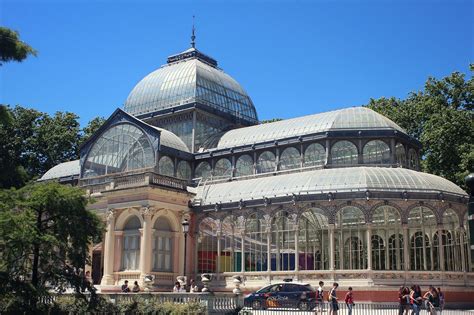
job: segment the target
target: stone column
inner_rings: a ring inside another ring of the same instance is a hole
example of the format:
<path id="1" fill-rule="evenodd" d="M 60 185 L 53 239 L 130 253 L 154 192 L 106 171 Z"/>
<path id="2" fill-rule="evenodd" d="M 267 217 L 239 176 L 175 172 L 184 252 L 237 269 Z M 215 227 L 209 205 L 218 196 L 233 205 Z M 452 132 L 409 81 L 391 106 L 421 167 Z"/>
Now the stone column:
<path id="1" fill-rule="evenodd" d="M 366 234 L 367 246 L 367 268 L 368 270 L 372 270 L 372 244 L 371 240 L 372 236 L 372 224 L 368 223 L 367 226 Z"/>
<path id="2" fill-rule="evenodd" d="M 443 237 L 442 235 L 443 231 L 443 227 L 442 225 L 438 225 L 438 230 L 437 228 L 438 235 L 439 259 L 440 269 L 441 271 L 445 271 L 445 261 L 444 252 Z"/>
<path id="3" fill-rule="evenodd" d="M 269 227 L 268 226 L 266 230 L 267 238 L 267 271 L 270 272 L 271 272 L 271 228 Z"/>
<path id="4" fill-rule="evenodd" d="M 113 269 L 114 265 L 114 239 L 115 217 L 115 210 L 110 209 L 107 214 L 106 221 L 107 219 L 106 231 L 104 243 L 104 267 L 103 276 L 101 281 L 101 285 L 114 285 Z"/>
<path id="5" fill-rule="evenodd" d="M 329 164 L 331 163 L 331 159 L 330 148 L 331 150 L 330 144 L 330 140 L 328 139 L 326 139 L 325 144 L 325 148 L 326 158 L 325 165 Z"/>
<path id="6" fill-rule="evenodd" d="M 329 270 L 333 271 L 335 268 L 335 252 L 334 235 L 334 231 L 335 225 L 333 224 L 329 224 L 329 266 Z"/>
<path id="7" fill-rule="evenodd" d="M 241 230 L 240 235 L 241 233 L 241 272 L 244 273 L 245 271 L 245 230 Z"/>
<path id="8" fill-rule="evenodd" d="M 216 269 L 217 277 L 219 277 L 221 270 L 221 238 L 222 232 L 219 231 L 217 234 L 217 260 Z"/>
<path id="9" fill-rule="evenodd" d="M 460 239 L 459 237 L 460 242 L 460 246 L 461 260 L 462 271 L 465 272 L 467 271 L 466 264 L 466 260 L 465 256 L 466 256 L 464 244 L 464 228 L 461 228 L 459 232 L 460 234 Z"/>
<path id="10" fill-rule="evenodd" d="M 410 260 L 409 253 L 409 235 L 408 226 L 407 224 L 403 224 L 402 226 L 403 230 L 403 240 L 404 252 L 403 250 L 404 258 L 404 270 L 407 271 L 410 269 L 409 258 Z"/>
<path id="11" fill-rule="evenodd" d="M 294 234 L 295 232 L 294 238 L 295 236 L 295 266 L 296 280 L 298 280 L 299 262 L 299 225 L 297 224 L 293 226 L 295 227 L 295 229 Z"/>
<path id="12" fill-rule="evenodd" d="M 143 224 L 141 236 L 140 251 L 140 282 L 142 282 L 145 275 L 149 274 L 151 270 L 150 266 L 151 262 L 150 258 L 152 257 L 151 246 L 152 231 L 151 230 L 151 209 L 147 207 L 141 209 L 141 213 L 143 217 Z"/>

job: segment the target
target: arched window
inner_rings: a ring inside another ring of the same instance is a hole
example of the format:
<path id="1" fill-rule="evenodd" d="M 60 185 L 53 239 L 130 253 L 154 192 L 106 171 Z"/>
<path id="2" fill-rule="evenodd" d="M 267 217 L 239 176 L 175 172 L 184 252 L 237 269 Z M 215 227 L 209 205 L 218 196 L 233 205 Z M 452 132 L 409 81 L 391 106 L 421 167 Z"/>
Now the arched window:
<path id="1" fill-rule="evenodd" d="M 273 153 L 269 151 L 265 151 L 259 155 L 257 162 L 257 173 L 261 173 L 274 172 L 276 169 L 276 159 L 274 153 Z"/>
<path id="2" fill-rule="evenodd" d="M 195 178 L 202 178 L 203 180 L 208 178 L 211 174 L 211 168 L 208 162 L 200 162 L 197 166 L 195 170 Z"/>
<path id="3" fill-rule="evenodd" d="M 382 205 L 384 206 L 377 207 L 374 212 L 372 217 L 373 235 L 378 235 L 382 240 L 383 246 L 377 254 L 377 256 L 374 256 L 375 252 L 373 247 L 372 253 L 373 255 L 372 260 L 374 269 L 379 270 L 403 270 L 403 247 L 403 234 L 400 215 L 397 209 L 388 205 Z"/>
<path id="4" fill-rule="evenodd" d="M 181 179 L 189 180 L 191 177 L 191 173 L 192 173 L 190 164 L 186 161 L 181 161 L 178 163 L 177 170 L 177 177 Z"/>
<path id="5" fill-rule="evenodd" d="M 372 251 L 372 265 L 374 270 L 384 270 L 385 268 L 385 263 L 386 255 L 385 257 L 386 248 L 385 244 L 381 236 L 377 235 L 372 235 L 371 239 Z"/>
<path id="6" fill-rule="evenodd" d="M 433 266 L 437 265 L 437 257 L 433 255 L 433 250 L 429 235 L 434 235 L 437 229 L 437 221 L 433 212 L 428 208 L 420 206 L 422 207 L 417 207 L 411 210 L 408 217 L 408 222 L 410 237 L 410 264 L 411 270 L 433 270 Z"/>
<path id="7" fill-rule="evenodd" d="M 168 156 L 162 156 L 159 161 L 158 166 L 158 173 L 166 176 L 174 176 L 174 163 L 172 159 Z"/>
<path id="8" fill-rule="evenodd" d="M 139 230 L 141 227 L 141 222 L 137 216 L 133 216 L 128 219 L 124 227 L 123 232 L 123 244 L 122 257 L 121 270 L 139 270 L 140 245 L 140 234 Z"/>
<path id="9" fill-rule="evenodd" d="M 241 271 L 241 264 L 242 260 L 241 249 L 242 235 L 236 230 L 235 224 L 236 218 L 231 215 L 225 218 L 222 222 L 222 230 L 220 234 L 221 249 L 220 260 L 220 272 L 237 272 Z"/>
<path id="10" fill-rule="evenodd" d="M 339 269 L 363 269 L 367 268 L 367 248 L 365 240 L 366 230 L 366 224 L 364 215 L 360 209 L 352 206 L 348 206 L 341 209 L 336 215 L 335 227 L 336 266 L 339 266 Z"/>
<path id="11" fill-rule="evenodd" d="M 153 261 L 152 265 L 154 271 L 171 272 L 173 268 L 172 260 L 173 244 L 173 232 L 170 224 L 168 220 L 164 218 L 159 218 L 155 221 L 154 228 L 154 237 L 152 245 L 153 257 Z"/>
<path id="12" fill-rule="evenodd" d="M 215 163 L 214 168 L 214 176 L 219 177 L 230 177 L 232 172 L 232 166 L 230 161 L 226 158 L 221 158 Z"/>
<path id="13" fill-rule="evenodd" d="M 299 152 L 296 148 L 292 147 L 287 147 L 289 148 L 284 149 L 280 156 L 280 161 L 279 159 L 280 166 L 280 170 L 286 170 L 290 169 L 299 168 L 301 165 L 301 157 Z"/>
<path id="14" fill-rule="evenodd" d="M 374 140 L 369 142 L 364 146 L 363 151 L 363 158 L 364 164 L 390 164 L 390 149 L 388 145 L 384 141 L 378 140 Z"/>
<path id="15" fill-rule="evenodd" d="M 396 161 L 399 167 L 400 165 L 401 167 L 406 166 L 406 153 L 404 145 L 400 143 L 397 143 L 395 147 Z"/>
<path id="16" fill-rule="evenodd" d="M 460 228 L 460 224 L 458 215 L 451 209 L 447 209 L 443 214 L 443 228 L 442 232 L 443 234 L 442 241 L 444 256 L 445 271 L 462 271 L 462 258 L 461 251 L 462 251 L 458 236 Z"/>
<path id="17" fill-rule="evenodd" d="M 331 163 L 339 165 L 354 165 L 358 163 L 358 152 L 356 146 L 352 142 L 343 140 L 345 141 L 339 141 L 334 144 L 331 148 Z"/>
<path id="18" fill-rule="evenodd" d="M 305 167 L 325 165 L 326 155 L 325 149 L 321 144 L 317 143 L 313 143 L 308 146 L 305 151 L 304 156 L 304 165 Z"/>
<path id="19" fill-rule="evenodd" d="M 198 247 L 198 273 L 215 273 L 217 269 L 217 242 L 218 224 L 211 218 L 206 218 L 201 221 L 199 226 Z"/>
<path id="20" fill-rule="evenodd" d="M 418 169 L 418 155 L 415 150 L 411 148 L 408 152 L 408 156 L 409 168 L 416 170 Z"/>
<path id="21" fill-rule="evenodd" d="M 299 222 L 299 265 L 301 270 L 329 270 L 329 229 L 328 220 L 322 209 L 313 208 L 303 213 Z"/>
<path id="22" fill-rule="evenodd" d="M 246 220 L 245 230 L 246 234 L 245 243 L 245 271 L 266 271 L 268 266 L 267 255 L 267 234 L 265 228 L 265 223 L 262 217 L 256 213 L 252 213 Z"/>
<path id="23" fill-rule="evenodd" d="M 271 253 L 272 257 L 271 266 L 272 270 L 281 271 L 295 270 L 295 234 L 296 228 L 294 222 L 289 217 L 289 213 L 286 211 L 278 211 L 275 215 L 272 221 Z"/>
<path id="24" fill-rule="evenodd" d="M 254 171 L 253 168 L 253 160 L 251 156 L 249 155 L 242 155 L 237 159 L 236 164 L 236 168 L 235 175 L 236 177 L 243 176 L 247 176 L 252 175 Z"/>
<path id="25" fill-rule="evenodd" d="M 153 149 L 147 135 L 140 128 L 128 123 L 124 123 L 114 126 L 105 131 L 95 142 L 89 152 L 82 168 L 83 170 L 82 177 L 89 177 L 98 176 L 128 171 L 137 169 L 153 167 L 155 164 L 155 159 Z"/>

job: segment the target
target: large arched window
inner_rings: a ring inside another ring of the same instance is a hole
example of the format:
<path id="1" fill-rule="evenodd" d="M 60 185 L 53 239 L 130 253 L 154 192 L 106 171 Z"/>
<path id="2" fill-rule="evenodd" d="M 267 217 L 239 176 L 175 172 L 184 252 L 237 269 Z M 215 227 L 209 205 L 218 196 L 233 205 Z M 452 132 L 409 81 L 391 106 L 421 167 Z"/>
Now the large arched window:
<path id="1" fill-rule="evenodd" d="M 334 144 L 331 148 L 331 163 L 339 165 L 354 165 L 358 163 L 358 152 L 356 146 L 352 142 L 343 140 L 344 141 L 339 141 Z"/>
<path id="2" fill-rule="evenodd" d="M 289 218 L 289 213 L 286 211 L 280 211 L 273 217 L 271 232 L 272 230 L 271 245 L 271 269 L 278 271 L 286 271 L 295 269 L 295 236 L 296 228 L 294 224 L 294 221 Z"/>
<path id="3" fill-rule="evenodd" d="M 408 152 L 408 158 L 409 168 L 416 170 L 418 169 L 418 155 L 415 150 L 411 148 Z"/>
<path id="4" fill-rule="evenodd" d="M 388 145 L 384 141 L 378 140 L 374 140 L 369 142 L 364 146 L 363 151 L 363 160 L 364 164 L 386 164 L 390 163 L 390 149 Z"/>
<path id="5" fill-rule="evenodd" d="M 172 159 L 168 156 L 162 156 L 159 161 L 158 166 L 158 173 L 166 176 L 174 176 L 174 163 Z"/>
<path id="6" fill-rule="evenodd" d="M 367 268 L 367 248 L 365 240 L 366 230 L 366 224 L 364 215 L 360 209 L 352 206 L 348 206 L 341 209 L 336 215 L 335 246 L 336 244 L 336 266 L 339 266 L 339 269 L 363 269 Z"/>
<path id="7" fill-rule="evenodd" d="M 170 224 L 168 220 L 164 218 L 158 218 L 154 225 L 154 237 L 152 245 L 153 256 L 153 260 L 152 265 L 154 271 L 171 272 L 173 268 L 172 260 L 173 244 L 173 231 Z"/>
<path id="8" fill-rule="evenodd" d="M 211 174 L 211 168 L 209 164 L 210 163 L 203 161 L 205 162 L 200 162 L 197 166 L 195 170 L 195 178 L 202 178 L 203 180 L 208 178 Z"/>
<path id="9" fill-rule="evenodd" d="M 269 151 L 265 151 L 259 155 L 257 162 L 257 173 L 263 173 L 272 172 L 276 170 L 276 161 L 275 154 Z"/>
<path id="10" fill-rule="evenodd" d="M 459 242 L 459 237 L 457 237 L 460 231 L 460 224 L 458 216 L 452 209 L 447 209 L 443 214 L 442 247 L 443 245 L 444 259 L 444 269 L 447 271 L 462 271 L 462 264 L 461 245 Z"/>
<path id="11" fill-rule="evenodd" d="M 215 163 L 214 168 L 214 176 L 219 177 L 230 177 L 232 172 L 232 166 L 230 160 L 226 158 L 221 158 Z"/>
<path id="12" fill-rule="evenodd" d="M 177 177 L 181 179 L 189 180 L 191 177 L 191 173 L 192 173 L 190 164 L 186 161 L 181 161 L 178 163 L 177 170 Z"/>
<path id="13" fill-rule="evenodd" d="M 433 267 L 437 264 L 438 258 L 434 255 L 433 246 L 432 248 L 433 243 L 430 237 L 434 235 L 437 229 L 437 221 L 433 212 L 428 208 L 421 206 L 411 210 L 408 217 L 408 222 L 410 237 L 410 266 L 411 270 L 433 270 Z"/>
<path id="14" fill-rule="evenodd" d="M 258 213 L 253 213 L 246 219 L 245 232 L 245 271 L 266 271 L 268 266 L 267 255 L 267 234 L 265 230 L 265 224 L 263 219 Z"/>
<path id="15" fill-rule="evenodd" d="M 221 251 L 220 258 L 220 272 L 237 272 L 241 271 L 241 266 L 242 260 L 241 249 L 242 235 L 238 233 L 238 232 L 235 226 L 235 222 L 236 220 L 234 216 L 230 215 L 225 218 L 222 222 L 220 237 L 220 247 Z"/>
<path id="16" fill-rule="evenodd" d="M 372 254 L 373 270 L 403 270 L 403 234 L 400 215 L 397 209 L 388 205 L 384 205 L 376 208 L 373 214 L 372 221 L 373 230 Z M 374 243 L 374 236 L 378 236 L 380 238 Z M 380 247 L 374 247 L 374 245 L 379 246 Z"/>
<path id="17" fill-rule="evenodd" d="M 123 244 L 122 255 L 121 270 L 139 270 L 140 245 L 140 234 L 139 230 L 141 227 L 141 222 L 137 216 L 133 215 L 132 217 L 128 219 L 124 227 L 123 232 Z"/>
<path id="18" fill-rule="evenodd" d="M 400 166 L 406 166 L 406 162 L 407 160 L 406 155 L 406 151 L 404 145 L 400 143 L 397 143 L 395 147 L 396 161 L 397 165 Z"/>
<path id="19" fill-rule="evenodd" d="M 329 270 L 329 229 L 328 220 L 322 209 L 313 208 L 304 212 L 299 221 L 299 262 L 300 270 Z"/>
<path id="20" fill-rule="evenodd" d="M 287 147 L 289 148 L 284 149 L 280 156 L 280 161 L 279 159 L 280 166 L 280 170 L 286 170 L 290 169 L 299 168 L 301 165 L 301 156 L 299 152 L 296 148 L 292 147 Z"/>
<path id="21" fill-rule="evenodd" d="M 253 174 L 253 160 L 251 156 L 246 154 L 239 157 L 236 162 L 236 168 L 235 175 L 236 177 L 243 176 L 248 176 Z"/>
<path id="22" fill-rule="evenodd" d="M 90 177 L 122 172 L 138 169 L 153 167 L 155 164 L 155 159 L 152 147 L 147 135 L 139 128 L 131 124 L 123 123 L 110 128 L 101 135 L 95 142 L 89 152 L 83 166 L 82 177 Z"/>
<path id="23" fill-rule="evenodd" d="M 206 218 L 201 221 L 199 226 L 198 247 L 198 273 L 215 273 L 217 270 L 217 244 L 218 224 L 211 218 Z"/>
<path id="24" fill-rule="evenodd" d="M 325 165 L 326 155 L 325 149 L 321 144 L 317 143 L 313 143 L 308 146 L 305 151 L 304 156 L 304 165 L 305 167 Z"/>

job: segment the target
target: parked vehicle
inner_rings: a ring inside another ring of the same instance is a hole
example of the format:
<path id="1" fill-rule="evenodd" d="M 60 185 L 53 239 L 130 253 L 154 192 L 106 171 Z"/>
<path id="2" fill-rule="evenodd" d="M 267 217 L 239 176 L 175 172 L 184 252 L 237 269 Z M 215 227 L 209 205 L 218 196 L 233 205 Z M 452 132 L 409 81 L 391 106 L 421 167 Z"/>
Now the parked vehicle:
<path id="1" fill-rule="evenodd" d="M 295 282 L 279 282 L 264 287 L 253 293 L 252 293 L 245 297 L 244 302 L 246 307 L 250 307 L 255 310 L 274 308 L 294 308 L 305 311 L 314 309 L 316 305 L 317 291 L 307 283 Z"/>

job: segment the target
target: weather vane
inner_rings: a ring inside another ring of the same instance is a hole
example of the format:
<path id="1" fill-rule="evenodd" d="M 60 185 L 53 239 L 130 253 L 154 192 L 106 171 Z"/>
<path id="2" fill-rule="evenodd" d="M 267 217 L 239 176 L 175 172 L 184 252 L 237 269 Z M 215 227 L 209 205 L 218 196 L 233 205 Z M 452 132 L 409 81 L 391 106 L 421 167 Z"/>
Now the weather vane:
<path id="1" fill-rule="evenodd" d="M 193 22 L 192 29 L 191 44 L 192 48 L 195 48 L 195 37 L 196 39 L 195 32 L 195 17 L 193 14 Z"/>

